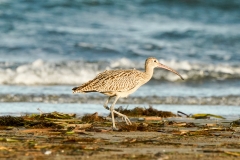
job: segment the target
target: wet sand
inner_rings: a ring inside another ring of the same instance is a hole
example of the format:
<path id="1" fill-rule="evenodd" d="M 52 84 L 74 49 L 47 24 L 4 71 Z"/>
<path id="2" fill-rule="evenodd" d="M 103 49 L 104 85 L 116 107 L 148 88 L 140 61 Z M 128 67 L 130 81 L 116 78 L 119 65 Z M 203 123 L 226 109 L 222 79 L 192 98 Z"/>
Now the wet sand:
<path id="1" fill-rule="evenodd" d="M 1 125 L 0 136 L 0 158 L 3 159 L 90 159 L 140 159 L 147 160 L 151 159 L 156 160 L 173 159 L 206 159 L 231 160 L 240 158 L 240 128 L 238 122 L 232 122 L 225 120 L 215 120 L 207 119 L 199 120 L 191 118 L 182 118 L 176 117 L 170 118 L 152 117 L 130 118 L 133 122 L 133 126 L 128 126 L 119 119 L 117 119 L 117 126 L 120 131 L 112 131 L 110 119 L 93 114 L 90 118 L 81 119 L 75 118 L 69 119 L 59 119 L 39 116 L 31 117 L 24 117 L 24 124 L 21 123 L 17 126 L 11 126 Z M 15 123 L 14 119 L 11 119 L 11 122 Z M 18 118 L 17 122 L 22 122 Z"/>

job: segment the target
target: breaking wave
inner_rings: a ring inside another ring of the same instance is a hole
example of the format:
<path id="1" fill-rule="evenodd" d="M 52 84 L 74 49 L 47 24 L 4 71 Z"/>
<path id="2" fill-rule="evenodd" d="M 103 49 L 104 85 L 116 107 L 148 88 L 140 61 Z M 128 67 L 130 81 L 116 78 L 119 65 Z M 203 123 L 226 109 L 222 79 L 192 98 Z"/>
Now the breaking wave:
<path id="1" fill-rule="evenodd" d="M 16 63 L 0 62 L 0 84 L 28 85 L 60 85 L 67 84 L 71 85 L 80 84 L 85 82 L 95 77 L 99 73 L 105 70 L 114 69 L 125 69 L 134 68 L 138 69 L 143 70 L 144 61 L 134 61 L 126 58 L 122 58 L 117 60 L 105 61 L 91 62 L 82 60 L 80 61 L 53 62 L 49 62 L 39 59 L 31 63 Z M 181 61 L 181 62 L 173 60 L 169 61 L 164 60 L 160 60 L 160 62 L 178 71 L 186 80 L 190 81 L 219 80 L 240 79 L 240 65 L 220 64 L 209 64 L 191 63 L 187 61 Z M 168 71 L 160 69 L 155 69 L 153 77 L 155 80 L 176 81 L 180 81 L 179 77 Z"/>

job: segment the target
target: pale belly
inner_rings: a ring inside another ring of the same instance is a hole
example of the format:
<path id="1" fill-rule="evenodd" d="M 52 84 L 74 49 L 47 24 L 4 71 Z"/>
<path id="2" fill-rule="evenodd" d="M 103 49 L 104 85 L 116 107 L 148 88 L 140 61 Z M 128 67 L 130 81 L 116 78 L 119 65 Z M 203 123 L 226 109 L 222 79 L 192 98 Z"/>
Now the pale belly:
<path id="1" fill-rule="evenodd" d="M 141 85 L 140 85 L 138 86 L 137 86 L 134 88 L 128 91 L 122 92 L 118 92 L 117 91 L 116 96 L 123 97 L 127 97 L 131 94 L 135 92 Z"/>

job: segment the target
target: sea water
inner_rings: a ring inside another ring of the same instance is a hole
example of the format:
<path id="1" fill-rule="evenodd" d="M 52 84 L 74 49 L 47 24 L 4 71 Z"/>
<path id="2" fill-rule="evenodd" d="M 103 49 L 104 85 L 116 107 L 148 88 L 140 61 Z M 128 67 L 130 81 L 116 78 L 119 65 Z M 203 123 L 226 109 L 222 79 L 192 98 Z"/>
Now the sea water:
<path id="1" fill-rule="evenodd" d="M 71 89 L 93 78 L 99 73 L 105 70 L 116 69 L 134 69 L 144 70 L 144 62 L 147 57 L 154 56 L 162 63 L 178 71 L 186 79 L 183 81 L 171 72 L 160 69 L 155 69 L 152 80 L 143 86 L 129 97 L 129 101 L 123 104 L 146 106 L 164 97 L 168 105 L 156 103 L 154 107 L 165 106 L 159 109 L 171 109 L 175 107 L 180 109 L 186 107 L 192 112 L 199 112 L 193 109 L 199 109 L 208 112 L 208 108 L 214 108 L 210 113 L 234 115 L 239 115 L 239 111 L 234 109 L 240 107 L 240 25 L 240 2 L 235 0 L 201 0 L 197 1 L 167 0 L 101 0 L 97 1 L 83 0 L 68 1 L 64 0 L 48 1 L 32 1 L 0 0 L 0 103 L 1 113 L 16 113 L 35 112 L 37 108 L 43 108 L 47 111 L 53 110 L 67 112 L 78 111 L 75 107 L 80 109 L 80 112 L 104 111 L 100 109 L 104 100 L 103 96 L 99 94 L 73 95 Z M 140 98 L 146 98 L 145 104 L 141 102 Z M 193 106 L 192 98 L 197 99 Z M 179 97 L 186 101 L 178 101 Z M 217 104 L 216 108 L 210 106 Z M 82 102 L 83 98 L 88 100 Z"/>

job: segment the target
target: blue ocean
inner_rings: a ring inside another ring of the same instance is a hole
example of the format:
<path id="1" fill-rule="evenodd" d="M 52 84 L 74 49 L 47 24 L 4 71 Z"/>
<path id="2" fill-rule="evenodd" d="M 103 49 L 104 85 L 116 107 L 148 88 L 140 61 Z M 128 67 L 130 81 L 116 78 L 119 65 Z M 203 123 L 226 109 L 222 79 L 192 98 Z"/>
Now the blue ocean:
<path id="1" fill-rule="evenodd" d="M 153 78 L 129 97 L 119 100 L 116 106 L 131 107 L 139 106 L 144 107 L 152 106 L 158 109 L 175 112 L 180 111 L 190 114 L 199 113 L 208 113 L 239 117 L 240 113 L 240 0 L 128 0 L 51 0 L 47 1 L 35 0 L 0 0 L 0 115 L 22 115 L 28 113 L 36 113 L 38 108 L 44 112 L 56 111 L 81 114 L 98 112 L 102 115 L 109 112 L 102 107 L 106 97 L 98 93 L 78 94 L 73 94 L 71 89 L 93 78 L 99 73 L 105 70 L 118 69 L 133 69 L 144 70 L 144 62 L 147 57 L 156 57 L 162 63 L 176 70 L 184 77 L 184 81 L 171 72 L 161 69 L 155 69 Z"/>

